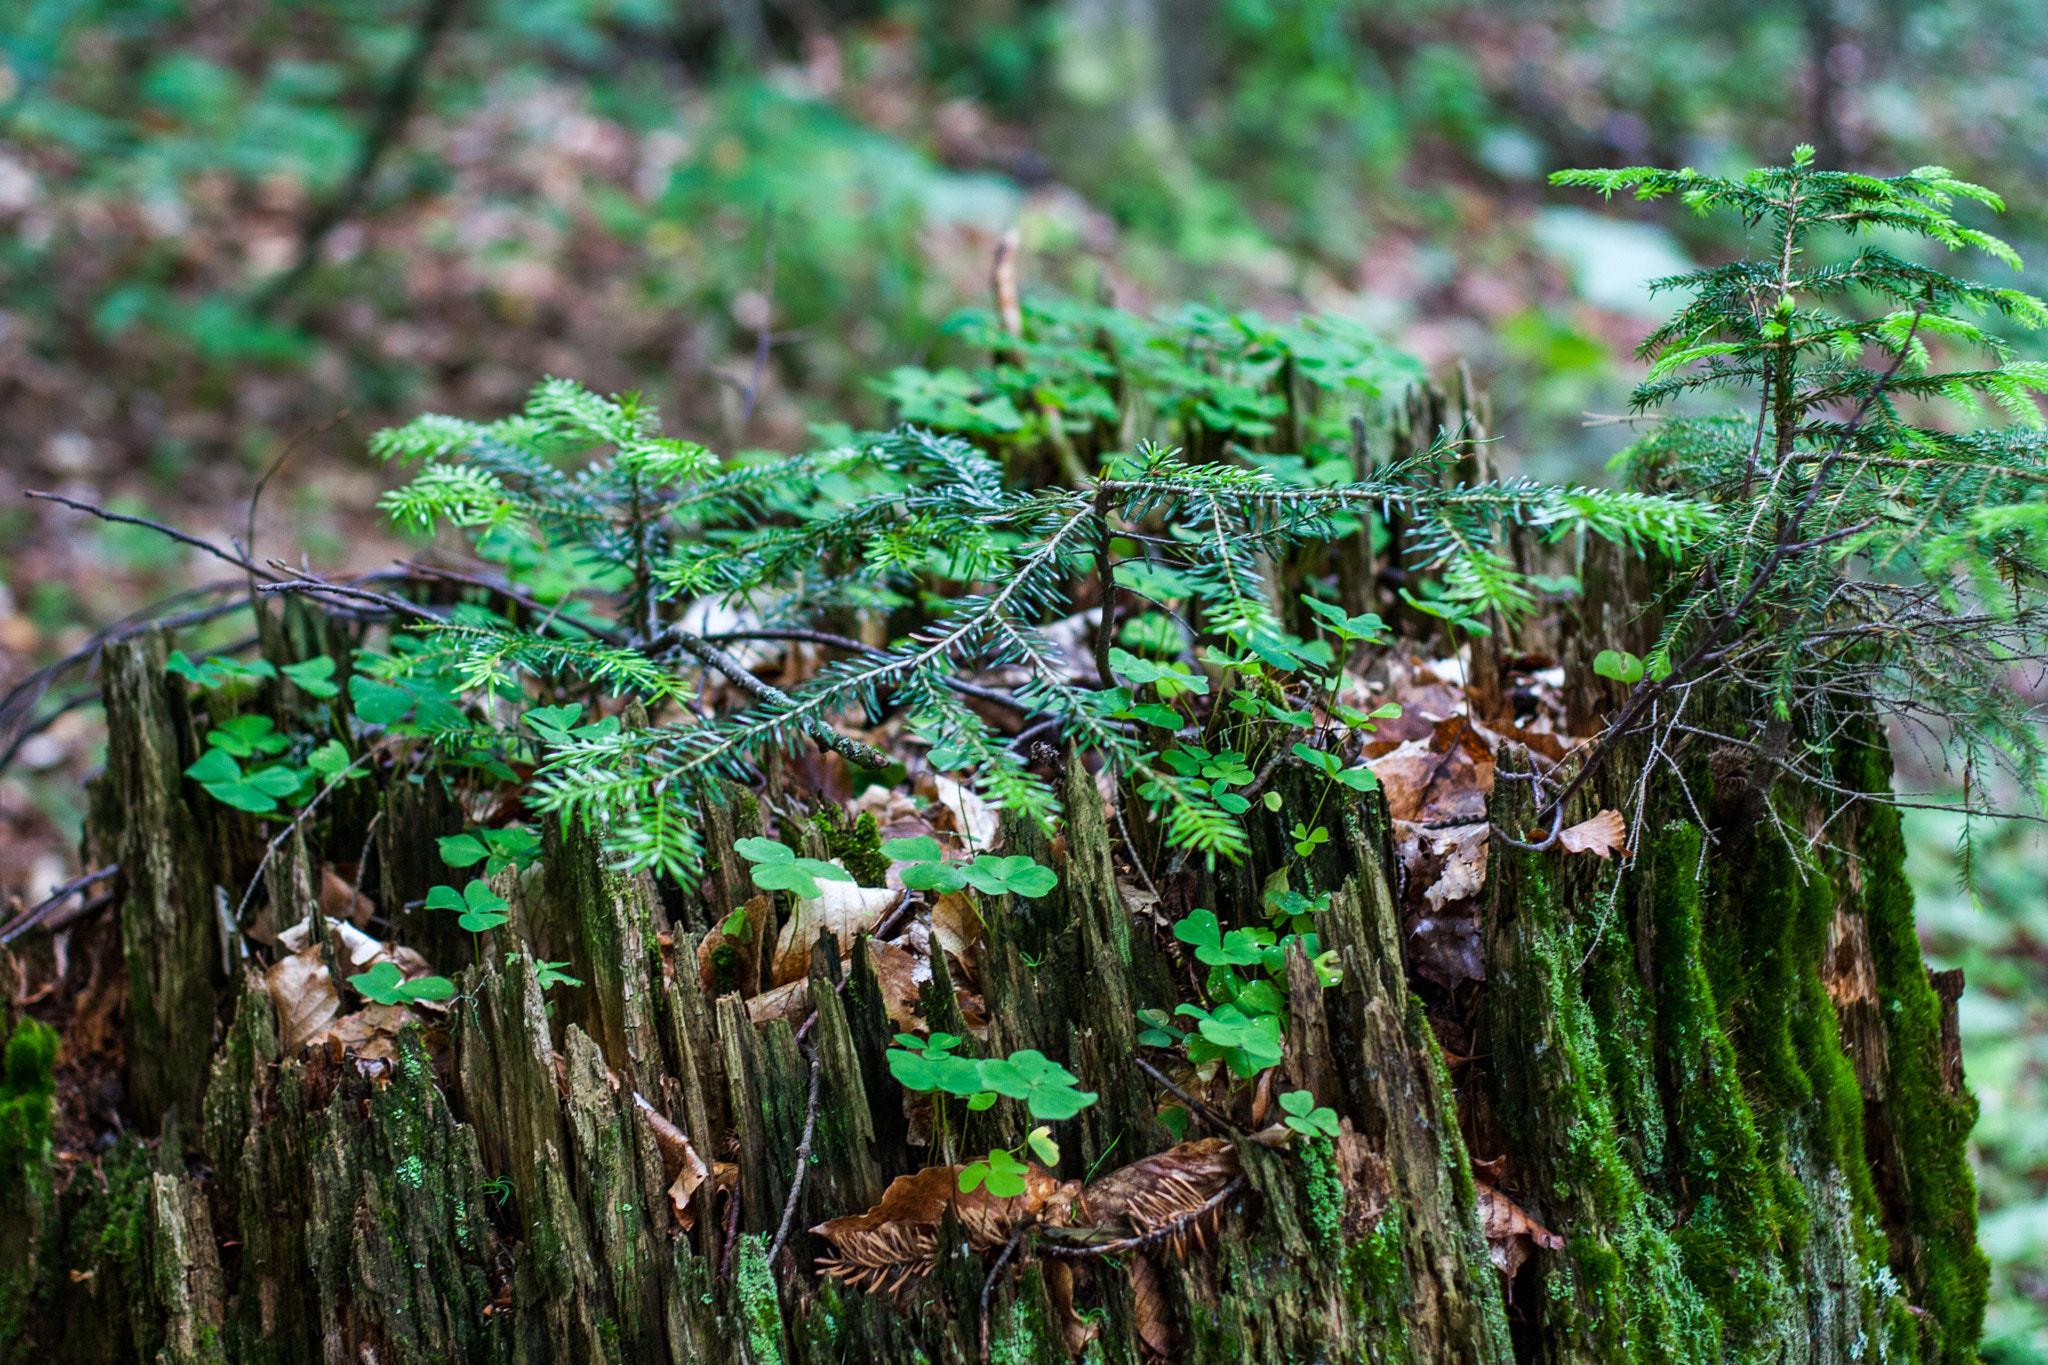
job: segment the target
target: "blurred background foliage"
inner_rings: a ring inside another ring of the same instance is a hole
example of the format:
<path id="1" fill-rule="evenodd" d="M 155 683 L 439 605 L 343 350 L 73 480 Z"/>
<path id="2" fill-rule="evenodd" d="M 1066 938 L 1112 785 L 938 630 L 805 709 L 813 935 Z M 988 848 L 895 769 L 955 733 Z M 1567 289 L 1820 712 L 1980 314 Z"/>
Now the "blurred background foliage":
<path id="1" fill-rule="evenodd" d="M 1548 477 L 1595 477 L 1624 432 L 1584 415 L 1623 410 L 1636 338 L 1664 313 L 1647 280 L 1741 250 L 1738 229 L 1659 206 L 1600 204 L 1544 185 L 1553 168 L 1650 162 L 1730 171 L 1814 142 L 1824 163 L 1884 172 L 1936 161 L 2009 196 L 1997 228 L 2028 258 L 2027 288 L 2048 290 L 2048 11 L 2038 0 L 1496 0 L 30 0 L 10 0 L 0 28 L 0 687 L 206 570 L 160 538 L 21 503 L 19 489 L 39 485 L 239 536 L 254 483 L 295 434 L 304 436 L 254 524 L 260 553 L 304 552 L 328 568 L 369 568 L 406 548 L 370 517 L 379 477 L 361 451 L 368 430 L 421 409 L 496 415 L 544 373 L 649 394 L 676 430 L 728 451 L 802 446 L 820 423 L 887 421 L 889 402 L 872 380 L 901 365 L 980 364 L 948 315 L 987 302 L 997 239 L 1017 228 L 1025 292 L 1155 311 L 1189 300 L 1283 319 L 1315 310 L 1358 321 L 1441 374 L 1463 359 L 1489 392 L 1502 461 Z M 1929 947 L 1970 975 L 1962 1013 L 1977 1092 L 1987 1241 L 1999 1263 L 1991 1359 L 2048 1362 L 2048 851 L 2029 829 L 1977 828 L 1977 894 L 1959 890 L 1955 829 L 1931 814 L 1914 822 Z M 0 781 L 0 890 L 29 896 L 65 873 L 81 775 L 96 759 L 93 711 L 81 707 L 35 737 Z"/>

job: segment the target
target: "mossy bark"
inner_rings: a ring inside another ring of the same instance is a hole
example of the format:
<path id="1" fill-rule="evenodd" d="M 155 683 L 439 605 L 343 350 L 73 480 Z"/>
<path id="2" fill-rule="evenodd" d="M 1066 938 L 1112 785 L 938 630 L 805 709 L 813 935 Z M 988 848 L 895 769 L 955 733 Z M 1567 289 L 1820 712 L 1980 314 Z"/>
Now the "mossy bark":
<path id="1" fill-rule="evenodd" d="M 0 1272 L 4 1360 L 864 1362 L 976 1360 L 988 1255 L 946 1241 L 933 1274 L 892 1298 L 816 1278 L 810 1225 L 869 1206 L 889 1179 L 927 1164 L 883 1057 L 892 1026 L 866 945 L 854 945 L 844 992 L 836 953 L 814 953 L 810 980 L 822 1104 L 787 1259 L 765 1259 L 795 1174 L 811 1067 L 788 1022 L 754 1027 L 737 997 L 708 1000 L 695 973 L 695 941 L 744 891 L 729 845 L 762 824 L 751 798 L 706 812 L 712 872 L 688 899 L 606 869 L 592 837 L 549 828 L 542 868 L 502 880 L 520 935 L 443 945 L 463 991 L 430 1031 L 408 1030 L 382 1074 L 280 1052 L 270 1001 L 221 954 L 212 889 L 246 873 L 253 834 L 178 778 L 195 742 L 181 683 L 162 675 L 163 643 L 147 639 L 109 660 L 110 778 L 95 795 L 93 840 L 123 859 L 120 926 L 131 977 L 129 1112 L 157 1145 L 126 1138 L 46 1196 Z M 1083 1301 L 1099 1331 L 1085 1358 L 1138 1365 L 1142 1313 L 1164 1311 L 1183 1362 L 1969 1361 L 1983 1299 L 1963 1138 L 1972 1111 L 1942 1048 L 1942 1002 L 1918 962 L 1894 819 L 1861 814 L 1847 851 L 1809 857 L 1763 837 L 1718 856 L 1685 800 L 1655 797 L 1636 868 L 1493 848 L 1484 981 L 1452 996 L 1410 980 L 1383 806 L 1370 797 L 1326 819 L 1335 837 L 1297 867 L 1297 889 L 1332 894 L 1317 929 L 1344 976 L 1323 990 L 1304 956 L 1288 964 L 1292 1052 L 1281 1085 L 1310 1090 L 1364 1138 L 1381 1183 L 1368 1214 L 1347 1201 L 1331 1143 L 1240 1147 L 1245 1179 L 1199 1250 L 1090 1269 Z M 1178 999 L 1172 939 L 1127 911 L 1115 879 L 1110 824 L 1090 774 L 1069 756 L 1059 840 L 1013 825 L 1008 843 L 1056 866 L 1060 888 L 1042 900 L 985 901 L 980 978 L 994 1052 L 1033 1046 L 1066 1063 L 1102 1098 L 1062 1132 L 1062 1177 L 1077 1178 L 1169 1147 L 1155 1089 L 1136 1065 L 1135 1011 Z M 309 833 L 308 865 L 353 859 L 380 808 L 378 875 L 364 886 L 393 909 L 419 897 L 451 810 L 432 773 Z M 1027 1258 L 993 1287 L 991 1359 L 1065 1359 L 1061 1280 L 1052 1262 Z M 1209 904 L 1230 924 L 1253 916 L 1264 874 L 1290 860 L 1281 818 L 1254 808 L 1247 865 L 1186 873 L 1165 888 L 1170 912 Z M 1490 1259 L 1474 1162 L 1503 1159 L 1490 1180 L 1565 1241 L 1504 1280 Z M 681 1130 L 704 1160 L 738 1162 L 734 1238 L 709 1180 L 678 1216 L 654 1114 Z M 588 984 L 543 995 L 533 956 L 566 962 Z M 1024 1136 L 993 1110 L 961 1137 L 973 1147 Z M 1501 783 L 1495 818 L 1517 828 L 1527 784 Z M 935 1021 L 955 1009 L 940 958 L 928 1004 Z M 1459 1019 L 1473 1045 L 1448 1056 L 1438 1031 Z M 48 1190 L 47 1163 L 32 1162 L 21 1187 Z"/>

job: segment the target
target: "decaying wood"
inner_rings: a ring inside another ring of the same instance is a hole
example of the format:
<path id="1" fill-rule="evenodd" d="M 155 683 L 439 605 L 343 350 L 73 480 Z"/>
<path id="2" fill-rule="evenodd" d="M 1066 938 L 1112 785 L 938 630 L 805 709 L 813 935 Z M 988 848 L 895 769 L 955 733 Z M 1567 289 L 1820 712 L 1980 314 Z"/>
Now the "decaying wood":
<path id="1" fill-rule="evenodd" d="M 731 845 L 765 827 L 751 793 L 704 809 L 709 875 L 690 896 L 607 868 L 593 832 L 546 825 L 540 867 L 498 879 L 515 919 L 482 945 L 404 907 L 443 877 L 432 843 L 463 820 L 431 775 L 338 800 L 325 847 L 290 838 L 266 872 L 273 930 L 315 910 L 320 869 L 376 847 L 361 893 L 462 992 L 369 1055 L 280 1007 L 286 988 L 223 948 L 214 894 L 260 843 L 251 824 L 202 799 L 180 774 L 198 749 L 183 682 L 164 675 L 165 641 L 145 634 L 108 651 L 109 771 L 93 795 L 92 852 L 120 866 L 118 935 L 128 975 L 125 1109 L 143 1129 L 0 1208 L 0 1245 L 32 1248 L 1 1270 L 0 1358 L 48 1360 L 806 1362 L 976 1359 L 1227 1362 L 1683 1359 L 1710 1338 L 1730 1358 L 1847 1362 L 1858 1340 L 1922 1340 L 1929 1359 L 1947 1348 L 1895 1298 L 1863 1293 L 1891 1256 L 1906 1286 L 1929 1284 L 1938 1235 L 1912 1202 L 1931 1186 L 1910 1136 L 1883 1122 L 1907 1083 L 1856 876 L 1823 867 L 1798 982 L 1811 1093 L 1768 1103 L 1735 1064 L 1748 1004 L 1703 999 L 1697 921 L 1728 911 L 1697 888 L 1686 920 L 1664 902 L 1696 865 L 1648 858 L 1606 930 L 1595 930 L 1623 840 L 1590 791 L 1574 816 L 1594 857 L 1491 848 L 1483 877 L 1443 892 L 1484 896 L 1483 978 L 1443 988 L 1411 975 L 1390 812 L 1378 795 L 1325 807 L 1331 842 L 1292 860 L 1283 817 L 1254 808 L 1244 867 L 1180 865 L 1134 915 L 1119 890 L 1110 812 L 1078 753 L 1065 756 L 1059 838 L 1011 820 L 1003 844 L 1056 867 L 1059 888 L 1039 901 L 981 899 L 976 943 L 957 913 L 938 926 L 979 988 L 989 1028 L 970 1055 L 1036 1048 L 1071 1068 L 1101 1099 L 1059 1131 L 1065 1158 L 1016 1202 L 959 1196 L 953 1168 L 914 1122 L 884 1057 L 907 1003 L 884 984 L 892 946 L 790 931 L 783 974 L 806 983 L 796 1017 L 756 1017 L 699 968 L 705 938 L 756 896 Z M 1189 980 L 1165 926 L 1197 904 L 1250 923 L 1267 873 L 1292 862 L 1303 890 L 1331 893 L 1315 929 L 1342 975 L 1326 990 L 1299 947 L 1288 954 L 1289 1058 L 1268 1091 L 1304 1090 L 1339 1116 L 1339 1136 L 1262 1141 L 1194 1095 L 1196 1132 L 1178 1144 L 1136 1033 L 1138 1008 L 1172 1007 Z M 1748 1149 L 1780 1209 L 1804 1200 L 1804 1241 L 1710 1243 L 1679 1116 L 1713 1085 L 1753 1109 Z M 932 951 L 921 1022 L 967 1035 L 946 951 Z M 1933 983 L 1929 1073 L 1952 1100 L 1962 1080 L 1942 1027 L 1959 982 Z M 1687 1266 L 1710 1252 L 1730 1259 L 1713 1272 L 1766 1296 L 1772 1321 L 1759 1328 Z M 1021 1143 L 1024 1123 L 999 1106 L 953 1133 L 960 1154 Z M 1485 811 L 1497 827 L 1527 827 L 1529 784 L 1501 782 Z M 774 905 L 760 904 L 748 996 L 765 984 Z M 1272 775 L 1289 812 L 1317 803 L 1305 771 Z M 534 958 L 568 963 L 585 984 L 542 992 Z M 1133 806 L 1122 823 L 1147 848 L 1158 838 Z M 788 1207 L 787 1255 L 768 1256 Z"/>

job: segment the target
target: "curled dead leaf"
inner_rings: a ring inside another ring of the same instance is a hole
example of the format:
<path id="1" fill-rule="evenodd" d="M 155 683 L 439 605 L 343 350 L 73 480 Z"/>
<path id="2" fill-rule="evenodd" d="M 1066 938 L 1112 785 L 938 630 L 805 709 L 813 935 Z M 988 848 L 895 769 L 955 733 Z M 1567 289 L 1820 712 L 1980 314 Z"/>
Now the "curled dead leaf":
<path id="1" fill-rule="evenodd" d="M 1475 1189 L 1482 1230 L 1488 1242 L 1489 1256 L 1496 1268 L 1510 1284 L 1520 1267 L 1538 1247 L 1558 1251 L 1565 1246 L 1565 1239 L 1539 1224 L 1486 1176 L 1498 1177 L 1501 1162 L 1475 1163 Z"/>
<path id="2" fill-rule="evenodd" d="M 971 898 L 959 891 L 940 896 L 931 911 L 931 933 L 939 949 L 950 954 L 959 967 L 958 981 L 962 976 L 970 984 L 979 984 L 979 954 L 985 939 L 985 928 Z"/>
<path id="3" fill-rule="evenodd" d="M 368 923 L 375 913 L 375 904 L 329 866 L 323 869 L 319 899 L 322 912 L 329 920 L 345 920 L 358 927 Z"/>
<path id="4" fill-rule="evenodd" d="M 262 981 L 275 1006 L 279 1038 L 286 1056 L 295 1056 L 304 1044 L 323 1031 L 339 1015 L 339 997 L 318 944 L 310 944 L 269 966 Z"/>
<path id="5" fill-rule="evenodd" d="M 663 1160 L 664 1177 L 668 1182 L 667 1193 L 676 1222 L 681 1231 L 688 1232 L 694 1227 L 696 1214 L 691 1202 L 695 1193 L 711 1175 L 710 1169 L 695 1151 L 686 1134 L 657 1111 L 637 1090 L 633 1097 L 638 1113 L 653 1135 Z"/>
<path id="6" fill-rule="evenodd" d="M 745 1000 L 759 991 L 759 969 L 762 940 L 771 921 L 772 901 L 764 894 L 752 897 L 743 906 L 737 933 L 727 934 L 723 925 L 713 928 L 699 943 L 697 956 L 701 987 L 707 994 L 716 995 L 738 991 Z"/>
<path id="7" fill-rule="evenodd" d="M 393 1061 L 396 1056 L 396 1040 L 404 1026 L 420 1022 L 419 1016 L 403 1005 L 373 1004 L 334 1019 L 327 1027 L 306 1039 L 306 1044 L 316 1048 L 338 1046 L 360 1061 Z"/>
<path id="8" fill-rule="evenodd" d="M 1560 831 L 1559 844 L 1570 853 L 1592 852 L 1605 861 L 1614 851 L 1620 851 L 1626 857 L 1627 824 L 1619 811 L 1609 809 L 1600 811 L 1590 819 Z"/>
<path id="9" fill-rule="evenodd" d="M 1446 902 L 1474 897 L 1483 889 L 1487 872 L 1487 859 L 1490 824 L 1481 822 L 1476 824 L 1420 831 L 1420 838 L 1428 844 L 1429 854 L 1444 859 L 1442 873 L 1424 892 L 1431 912 L 1440 912 Z"/>
<path id="10" fill-rule="evenodd" d="M 939 808 L 933 822 L 937 828 L 950 829 L 961 836 L 973 852 L 980 853 L 991 851 L 1000 825 L 997 810 L 970 787 L 942 774 L 935 774 L 932 779 Z"/>
<path id="11" fill-rule="evenodd" d="M 779 936 L 772 965 L 771 986 L 779 987 L 808 975 L 811 952 L 821 930 L 833 933 L 843 951 L 850 950 L 856 935 L 872 932 L 885 915 L 899 903 L 902 893 L 884 888 L 865 888 L 850 882 L 821 881 L 818 899 L 797 899 L 794 912 Z"/>

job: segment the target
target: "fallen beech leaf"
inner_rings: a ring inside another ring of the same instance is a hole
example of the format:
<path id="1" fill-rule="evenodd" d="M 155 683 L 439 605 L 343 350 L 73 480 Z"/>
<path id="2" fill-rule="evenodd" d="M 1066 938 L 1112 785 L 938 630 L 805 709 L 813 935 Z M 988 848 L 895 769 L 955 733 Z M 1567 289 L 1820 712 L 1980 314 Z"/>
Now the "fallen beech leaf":
<path id="1" fill-rule="evenodd" d="M 338 1040 L 349 1053 L 366 1060 L 395 1058 L 395 1039 L 405 1026 L 420 1022 L 420 1017 L 405 1005 L 382 1005 L 373 1003 L 337 1018 L 323 1031 L 307 1041 L 312 1045 L 320 1046 L 328 1039 Z"/>
<path id="2" fill-rule="evenodd" d="M 749 1019 L 757 1027 L 778 1019 L 784 1019 L 798 1024 L 809 1014 L 811 1008 L 808 976 L 760 993 L 745 1001 Z"/>
<path id="3" fill-rule="evenodd" d="M 931 930 L 938 947 L 951 955 L 959 964 L 962 973 L 970 984 L 979 984 L 978 963 L 980 950 L 985 939 L 985 927 L 971 899 L 963 893 L 955 892 L 940 896 L 931 911 Z"/>
<path id="4" fill-rule="evenodd" d="M 1441 912 L 1446 902 L 1474 897 L 1483 889 L 1487 871 L 1487 854 L 1491 825 L 1483 823 L 1422 831 L 1420 836 L 1428 842 L 1431 855 L 1445 858 L 1442 874 L 1424 893 L 1432 913 Z"/>
<path id="5" fill-rule="evenodd" d="M 368 922 L 375 914 L 375 903 L 357 891 L 330 866 L 323 869 L 319 900 L 322 913 L 331 921 L 347 921 L 358 927 Z"/>
<path id="6" fill-rule="evenodd" d="M 744 932 L 734 935 L 725 934 L 723 925 L 713 928 L 699 944 L 697 953 L 701 987 L 707 994 L 716 995 L 737 990 L 744 1000 L 758 993 L 761 941 L 771 920 L 772 900 L 763 893 L 748 900 L 743 907 Z M 727 983 L 722 991 L 719 985 L 721 978 Z"/>
<path id="7" fill-rule="evenodd" d="M 832 931 L 843 953 L 851 948 L 856 935 L 873 932 L 885 915 L 899 903 L 902 893 L 884 888 L 865 888 L 850 882 L 819 881 L 821 895 L 815 899 L 797 899 L 794 912 L 779 937 L 772 965 L 771 985 L 779 987 L 808 975 L 811 953 L 821 930 Z"/>
<path id="8" fill-rule="evenodd" d="M 1552 1250 L 1561 1250 L 1566 1243 L 1563 1238 L 1540 1225 L 1509 1197 L 1475 1172 L 1475 1188 L 1483 1233 L 1488 1241 L 1489 1256 L 1499 1272 L 1511 1283 L 1517 1271 L 1538 1246 Z"/>
<path id="9" fill-rule="evenodd" d="M 1590 852 L 1605 860 L 1617 849 L 1626 856 L 1627 825 L 1619 810 L 1602 810 L 1590 819 L 1560 831 L 1559 842 L 1566 851 L 1571 853 Z"/>
<path id="10" fill-rule="evenodd" d="M 690 1203 L 694 1194 L 712 1173 L 695 1151 L 686 1134 L 655 1110 L 637 1090 L 633 1097 L 637 1109 L 653 1134 L 663 1159 L 664 1177 L 669 1181 L 667 1192 L 677 1224 L 684 1233 L 694 1228 L 696 1214 Z"/>
<path id="11" fill-rule="evenodd" d="M 962 835 L 974 853 L 990 852 L 998 833 L 999 819 L 996 809 L 970 787 L 942 774 L 935 774 L 933 779 L 942 818 L 940 822 Z"/>
<path id="12" fill-rule="evenodd" d="M 892 1023 L 902 1031 L 915 1031 L 922 1027 L 920 990 L 923 981 L 930 978 L 928 963 L 900 944 L 892 942 L 871 942 L 873 962 L 885 1009 Z"/>
<path id="13" fill-rule="evenodd" d="M 1170 1318 L 1170 1311 L 1161 1287 L 1159 1270 L 1150 1257 L 1138 1254 L 1131 1258 L 1129 1268 L 1136 1331 L 1150 1356 L 1169 1361 L 1179 1343 Z"/>
<path id="14" fill-rule="evenodd" d="M 339 1014 L 339 997 L 318 944 L 309 945 L 274 963 L 264 974 L 264 988 L 271 997 L 277 1014 L 278 1031 L 285 1056 L 296 1056 L 302 1046 L 325 1029 Z"/>

